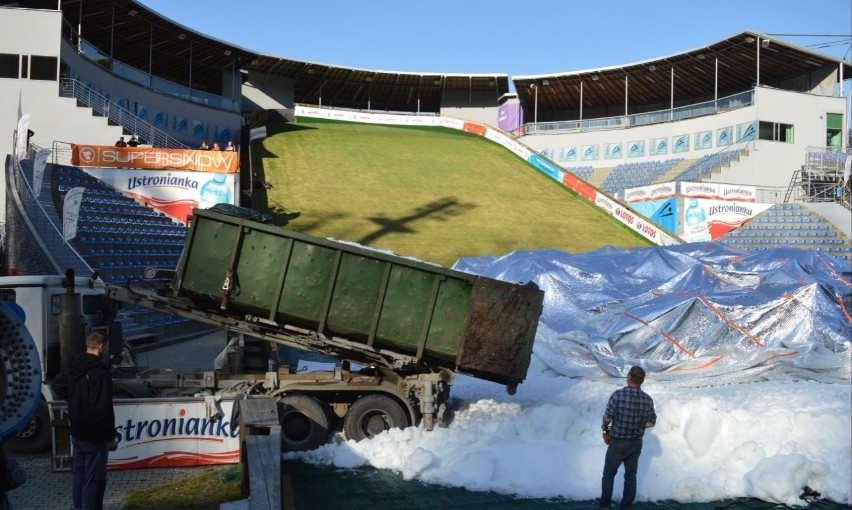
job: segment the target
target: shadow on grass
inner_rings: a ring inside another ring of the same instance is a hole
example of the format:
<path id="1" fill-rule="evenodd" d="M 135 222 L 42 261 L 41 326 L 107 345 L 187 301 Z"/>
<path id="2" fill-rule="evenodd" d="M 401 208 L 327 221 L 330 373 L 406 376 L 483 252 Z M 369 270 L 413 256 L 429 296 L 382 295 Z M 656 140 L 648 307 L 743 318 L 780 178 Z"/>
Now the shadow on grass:
<path id="1" fill-rule="evenodd" d="M 397 218 L 377 217 L 369 217 L 368 219 L 379 226 L 377 230 L 363 237 L 355 242 L 363 245 L 367 245 L 386 235 L 393 233 L 417 233 L 409 226 L 413 223 L 427 218 L 440 221 L 444 221 L 461 215 L 465 212 L 476 207 L 474 203 L 463 203 L 454 197 L 445 197 L 424 205 L 414 210 L 411 214 Z"/>

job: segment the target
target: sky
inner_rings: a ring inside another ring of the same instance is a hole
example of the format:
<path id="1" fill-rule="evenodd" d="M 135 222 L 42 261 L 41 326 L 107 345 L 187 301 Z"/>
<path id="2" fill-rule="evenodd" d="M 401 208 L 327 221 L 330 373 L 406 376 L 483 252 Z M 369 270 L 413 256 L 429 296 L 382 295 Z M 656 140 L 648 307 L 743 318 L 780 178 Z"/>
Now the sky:
<path id="1" fill-rule="evenodd" d="M 453 416 L 447 427 L 427 431 L 418 427 L 391 430 L 359 442 L 335 440 L 313 451 L 284 454 L 286 458 L 342 468 L 373 467 L 395 471 L 408 480 L 527 497 L 589 501 L 598 498 L 605 451 L 599 426 L 610 393 L 625 385 L 624 377 L 632 364 L 644 365 L 648 375 L 642 388 L 654 399 L 657 425 L 646 431 L 639 466 L 637 501 L 707 502 L 733 498 L 755 498 L 794 506 L 807 504 L 800 497 L 806 485 L 836 503 L 852 504 L 852 324 L 837 300 L 852 295 L 849 268 L 809 250 L 779 249 L 745 253 L 714 242 L 687 245 L 626 250 L 610 249 L 575 255 L 551 251 L 515 252 L 499 257 L 460 259 L 453 268 L 508 281 L 535 281 L 546 293 L 528 376 L 512 397 L 498 384 L 458 375 L 451 389 Z M 616 478 L 614 501 L 621 500 L 623 469 Z M 670 341 L 696 353 L 694 357 L 669 346 Z M 757 350 L 748 336 L 766 345 Z"/>
<path id="2" fill-rule="evenodd" d="M 577 71 L 643 61 L 701 47 L 745 30 L 776 34 L 778 38 L 804 46 L 820 44 L 816 50 L 850 61 L 850 34 L 852 30 L 852 3 L 848 0 L 716 0 L 711 2 L 611 0 L 605 3 L 556 0 L 540 0 L 528 3 L 499 0 L 437 0 L 409 3 L 396 0 L 282 2 L 277 0 L 257 0 L 239 3 L 221 0 L 141 0 L 142 4 L 167 17 L 198 32 L 260 53 L 317 63 L 383 71 L 439 73 L 530 75 Z M 799 37 L 817 34 L 827 37 Z"/>

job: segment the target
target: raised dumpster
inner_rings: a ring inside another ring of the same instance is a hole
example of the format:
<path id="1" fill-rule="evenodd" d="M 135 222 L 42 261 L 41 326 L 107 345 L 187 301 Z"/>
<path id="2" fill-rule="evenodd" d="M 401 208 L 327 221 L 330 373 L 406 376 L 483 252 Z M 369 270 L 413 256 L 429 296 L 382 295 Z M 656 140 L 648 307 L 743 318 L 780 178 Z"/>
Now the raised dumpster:
<path id="1" fill-rule="evenodd" d="M 242 320 L 259 320 L 279 331 L 307 332 L 339 345 L 346 345 L 346 359 L 368 363 L 383 359 L 380 353 L 397 353 L 394 369 L 425 371 L 447 369 L 507 385 L 511 390 L 526 377 L 544 294 L 533 284 L 514 284 L 481 277 L 347 243 L 314 237 L 287 229 L 196 208 L 172 286 L 173 295 L 191 299 L 195 306 Z M 320 350 L 313 341 L 302 346 L 308 350 Z"/>

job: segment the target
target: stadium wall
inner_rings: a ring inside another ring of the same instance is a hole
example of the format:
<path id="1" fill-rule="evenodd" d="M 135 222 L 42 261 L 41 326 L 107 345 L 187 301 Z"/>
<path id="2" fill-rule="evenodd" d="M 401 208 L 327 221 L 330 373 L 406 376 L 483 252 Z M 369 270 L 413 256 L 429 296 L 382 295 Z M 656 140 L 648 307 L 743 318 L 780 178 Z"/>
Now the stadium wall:
<path id="1" fill-rule="evenodd" d="M 788 186 L 794 171 L 804 163 L 808 146 L 826 146 L 827 113 L 845 115 L 845 98 L 794 92 L 765 87 L 756 87 L 752 105 L 717 114 L 684 120 L 629 128 L 547 135 L 528 135 L 521 138 L 522 142 L 566 168 L 591 165 L 596 168 L 612 167 L 624 163 L 665 160 L 676 157 L 696 159 L 706 155 L 750 145 L 749 155 L 721 175 L 713 175 L 713 181 L 762 186 Z M 756 139 L 760 121 L 793 125 L 793 143 Z M 665 150 L 659 150 L 665 144 Z"/>
<path id="2" fill-rule="evenodd" d="M 293 109 L 294 105 L 294 91 L 295 83 L 292 78 L 254 72 L 249 72 L 247 81 L 242 85 L 243 107 L 244 111 Z"/>
<path id="3" fill-rule="evenodd" d="M 492 126 L 498 126 L 498 102 L 499 98 L 495 95 L 495 91 L 470 91 L 459 90 L 455 91 L 445 91 L 441 106 L 440 114 L 486 124 Z"/>

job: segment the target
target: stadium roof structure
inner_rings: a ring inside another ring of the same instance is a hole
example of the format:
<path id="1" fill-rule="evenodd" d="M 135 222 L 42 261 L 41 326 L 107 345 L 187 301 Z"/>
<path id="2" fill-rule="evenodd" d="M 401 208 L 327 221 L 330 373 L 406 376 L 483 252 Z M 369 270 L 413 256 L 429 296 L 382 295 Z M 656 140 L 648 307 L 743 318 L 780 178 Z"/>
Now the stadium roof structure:
<path id="1" fill-rule="evenodd" d="M 25 8 L 55 10 L 58 2 L 63 12 L 66 30 L 79 31 L 82 38 L 113 59 L 150 74 L 199 91 L 222 95 L 222 72 L 229 69 L 285 77 L 294 81 L 294 102 L 348 108 L 412 112 L 439 112 L 446 93 L 462 98 L 465 92 L 480 97 L 493 91 L 495 103 L 510 91 L 508 74 L 459 74 L 400 72 L 350 68 L 262 54 L 203 34 L 177 23 L 133 0 L 19 0 L 16 5 Z M 627 103 L 637 111 L 644 105 L 669 105 L 670 101 L 688 104 L 751 90 L 757 82 L 757 63 L 759 58 L 760 83 L 770 85 L 805 76 L 825 68 L 842 66 L 844 77 L 852 77 L 850 63 L 756 32 L 748 30 L 705 46 L 667 56 L 625 65 L 571 72 L 512 77 L 518 99 L 540 112 L 580 111 L 581 87 L 583 108 L 589 113 L 597 109 L 617 110 Z"/>
<path id="2" fill-rule="evenodd" d="M 411 112 L 438 112 L 445 93 L 449 91 L 479 93 L 493 91 L 495 105 L 498 98 L 509 91 L 508 74 L 469 74 L 419 73 L 357 69 L 265 55 L 200 33 L 173 21 L 133 0 L 61 0 L 60 5 L 67 29 L 78 30 L 82 39 L 104 52 L 111 58 L 150 74 L 197 90 L 221 95 L 221 71 L 231 69 L 286 77 L 294 80 L 294 102 L 356 108 Z M 24 8 L 56 10 L 58 0 L 20 0 L 17 5 Z"/>
<path id="3" fill-rule="evenodd" d="M 672 101 L 689 103 L 723 97 L 752 89 L 757 84 L 774 85 L 791 81 L 827 68 L 839 69 L 842 65 L 844 79 L 852 78 L 852 65 L 848 62 L 813 51 L 759 32 L 747 30 L 708 45 L 666 56 L 630 64 L 572 72 L 512 77 L 520 102 L 530 105 L 536 104 L 539 112 L 580 110 L 581 92 L 583 109 L 589 110 L 624 107 L 626 100 L 630 106 L 668 104 Z"/>

